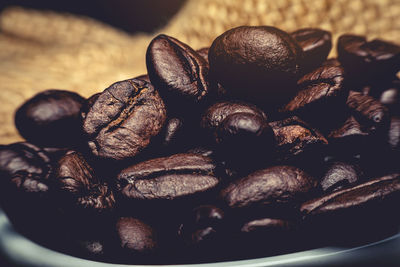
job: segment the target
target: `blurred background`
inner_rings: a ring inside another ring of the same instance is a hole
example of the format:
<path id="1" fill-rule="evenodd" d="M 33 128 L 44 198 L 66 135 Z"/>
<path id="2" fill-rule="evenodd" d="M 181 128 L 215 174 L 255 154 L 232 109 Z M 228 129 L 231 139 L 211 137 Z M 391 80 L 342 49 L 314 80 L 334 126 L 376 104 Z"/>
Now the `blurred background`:
<path id="1" fill-rule="evenodd" d="M 306 27 L 317 27 L 333 32 L 333 48 L 329 57 L 336 56 L 336 40 L 342 33 L 351 33 L 365 35 L 370 39 L 379 38 L 398 43 L 400 39 L 400 0 L 243 0 L 239 1 L 225 0 L 87 0 L 83 1 L 17 0 L 1 0 L 0 6 L 0 82 L 2 89 L 0 96 L 0 145 L 22 140 L 15 129 L 13 121 L 15 110 L 27 99 L 45 89 L 63 89 L 75 91 L 86 97 L 103 90 L 114 82 L 146 73 L 145 56 L 147 45 L 159 33 L 168 34 L 186 43 L 196 49 L 209 46 L 216 37 L 230 28 L 242 25 L 272 25 L 289 32 Z"/>

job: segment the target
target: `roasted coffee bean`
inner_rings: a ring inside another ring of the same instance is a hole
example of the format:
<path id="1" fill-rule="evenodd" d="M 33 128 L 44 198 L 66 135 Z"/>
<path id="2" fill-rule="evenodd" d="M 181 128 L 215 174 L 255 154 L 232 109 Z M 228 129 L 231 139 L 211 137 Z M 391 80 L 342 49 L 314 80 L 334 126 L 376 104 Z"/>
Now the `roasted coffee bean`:
<path id="1" fill-rule="evenodd" d="M 384 129 L 388 126 L 389 120 L 389 116 L 387 108 L 377 100 L 372 97 L 363 94 L 359 92 L 350 91 L 347 101 L 347 105 L 353 113 L 355 118 L 365 127 L 367 127 L 369 131 L 378 131 Z"/>
<path id="2" fill-rule="evenodd" d="M 91 151 L 95 156 L 105 159 L 121 160 L 135 157 L 148 146 L 152 138 L 160 132 L 166 120 L 166 112 L 164 104 L 162 100 L 151 84 L 141 80 L 135 79 L 131 79 L 115 83 L 108 88 L 104 90 L 90 108 L 84 121 L 83 128 L 88 137 L 88 144 Z"/>
<path id="3" fill-rule="evenodd" d="M 341 67 L 329 66 L 322 66 L 301 78 L 298 82 L 298 87 L 299 91 L 295 97 L 283 108 L 283 111 L 293 113 L 298 115 L 307 121 L 316 125 L 332 124 L 336 121 L 341 120 L 346 108 L 345 104 L 348 93 L 344 85 L 344 72 Z"/>
<path id="4" fill-rule="evenodd" d="M 64 209 L 69 210 L 73 213 L 100 214 L 110 212 L 114 207 L 115 202 L 113 193 L 110 189 L 107 184 L 100 182 L 98 178 L 95 175 L 94 171 L 85 159 L 80 153 L 73 151 L 69 151 L 60 159 L 55 170 L 55 175 L 54 179 L 59 198 Z"/>
<path id="5" fill-rule="evenodd" d="M 199 55 L 203 57 L 203 58 L 208 64 L 208 59 L 209 47 L 205 47 L 197 50 L 196 51 Z"/>
<path id="6" fill-rule="evenodd" d="M 262 214 L 267 214 L 281 218 L 289 218 L 295 216 L 295 209 L 308 198 L 312 198 L 313 191 L 317 184 L 315 179 L 296 167 L 295 166 L 276 166 L 261 170 L 255 172 L 230 184 L 220 192 L 220 197 L 229 208 L 237 211 L 235 212 L 245 211 L 254 216 Z"/>
<path id="7" fill-rule="evenodd" d="M 49 176 L 51 169 L 51 164 L 50 159 L 47 153 L 40 148 L 35 145 L 25 142 L 24 142 L 7 145 L 0 145 L 0 165 L 1 181 L 5 181 L 7 179 L 11 177 L 18 172 L 22 171 L 31 174 L 36 174 L 45 178 Z"/>
<path id="8" fill-rule="evenodd" d="M 268 109 L 272 109 L 277 106 L 287 102 L 296 92 L 296 88 L 295 84 L 298 77 L 303 56 L 302 48 L 297 43 L 289 34 L 276 28 L 267 26 L 241 26 L 227 31 L 215 39 L 210 48 L 209 53 L 210 72 L 215 78 L 234 97 L 252 102 L 257 103 Z"/>
<path id="9" fill-rule="evenodd" d="M 338 51 L 338 58 L 348 74 L 362 81 L 376 79 L 381 76 L 392 76 L 400 70 L 400 46 L 389 42 L 378 39 L 375 39 L 371 41 L 367 41 L 365 37 L 361 36 L 345 34 L 339 37 L 337 49 Z"/>
<path id="10" fill-rule="evenodd" d="M 345 212 L 347 215 L 354 214 L 349 217 L 354 218 L 361 213 L 370 216 L 375 216 L 371 209 L 372 207 L 382 209 L 383 207 L 396 206 L 400 196 L 400 175 L 397 173 L 373 179 L 353 187 L 340 190 L 310 201 L 304 203 L 300 208 L 305 217 L 339 214 Z M 334 220 L 347 219 L 346 217 L 338 217 Z M 387 209 L 388 212 L 391 209 Z"/>
<path id="11" fill-rule="evenodd" d="M 321 151 L 328 143 L 327 139 L 317 130 L 313 128 L 297 117 L 294 116 L 283 120 L 269 123 L 275 134 L 277 151 L 276 156 L 276 161 L 281 162 L 286 162 L 288 161 L 293 162 L 297 161 L 301 157 L 305 158 L 309 157 L 313 159 L 312 155 L 320 154 Z"/>
<path id="12" fill-rule="evenodd" d="M 118 255 L 118 261 L 123 263 L 135 261 L 136 262 L 144 260 L 144 258 L 155 254 L 159 247 L 158 240 L 156 233 L 152 226 L 139 219 L 131 217 L 119 217 L 115 225 L 115 230 L 117 237 L 117 247 L 115 247 L 115 254 Z"/>
<path id="13" fill-rule="evenodd" d="M 353 184 L 357 183 L 363 179 L 363 173 L 360 167 L 354 164 L 340 161 L 336 161 L 329 164 L 329 165 L 325 173 L 320 182 L 321 187 L 323 191 L 327 192 L 339 190 L 348 187 Z"/>
<path id="14" fill-rule="evenodd" d="M 400 79 L 397 78 L 389 82 L 382 82 L 381 84 L 373 86 L 369 86 L 369 89 L 368 94 L 377 99 L 384 105 L 388 108 L 389 112 L 392 114 L 400 115 Z"/>
<path id="15" fill-rule="evenodd" d="M 172 119 L 168 119 L 166 125 L 165 129 L 165 133 L 163 136 L 163 144 L 164 146 L 168 146 L 171 143 L 176 142 L 176 139 L 180 137 L 179 134 L 182 129 L 183 125 L 183 120 L 179 118 L 170 118 Z"/>
<path id="16" fill-rule="evenodd" d="M 236 101 L 225 101 L 221 102 L 217 102 L 206 109 L 202 116 L 201 122 L 200 124 L 202 128 L 207 130 L 209 133 L 213 133 L 225 118 L 230 115 L 237 113 L 248 113 L 253 114 L 259 116 L 265 120 L 267 120 L 267 117 L 263 111 L 254 105 L 248 103 Z"/>
<path id="17" fill-rule="evenodd" d="M 273 234 L 277 231 L 279 231 L 283 230 L 283 231 L 291 229 L 291 225 L 290 221 L 278 219 L 268 218 L 261 218 L 263 219 L 258 219 L 247 222 L 241 227 L 241 232 L 248 233 L 253 233 L 260 234 L 260 232 L 265 232 L 269 234 Z"/>
<path id="18" fill-rule="evenodd" d="M 72 92 L 60 90 L 48 90 L 37 94 L 23 104 L 15 113 L 15 124 L 20 134 L 28 141 L 43 146 L 54 147 L 62 147 L 73 146 L 80 142 L 82 135 L 81 128 L 80 109 L 86 100 L 79 95 Z"/>
<path id="19" fill-rule="evenodd" d="M 261 163 L 267 164 L 271 162 L 275 151 L 275 136 L 272 129 L 264 118 L 258 115 L 247 113 L 235 113 L 226 117 L 218 127 L 216 131 L 216 137 L 215 141 L 217 145 L 216 150 L 218 157 L 226 161 L 231 165 L 241 169 L 241 167 L 246 168 L 251 164 L 251 168 L 256 166 Z"/>
<path id="20" fill-rule="evenodd" d="M 195 197 L 218 186 L 219 181 L 214 173 L 216 167 L 210 159 L 201 155 L 191 154 L 177 154 L 169 157 L 158 158 L 145 161 L 129 167 L 121 171 L 118 176 L 119 190 L 123 197 L 133 200 L 165 200 L 169 201 L 190 196 Z"/>
<path id="21" fill-rule="evenodd" d="M 306 73 L 320 66 L 326 59 L 332 47 L 331 33 L 330 32 L 315 28 L 303 28 L 305 29 L 300 29 L 290 34 L 298 43 L 302 47 L 304 55 L 304 61 L 302 65 L 303 73 Z"/>
<path id="22" fill-rule="evenodd" d="M 153 39 L 148 47 L 146 54 L 146 61 L 148 74 L 152 83 L 160 93 L 167 104 L 169 112 L 178 112 L 178 115 L 186 115 L 189 108 L 193 108 L 193 104 L 197 104 L 205 99 L 209 93 L 210 89 L 209 79 L 208 75 L 209 69 L 208 63 L 195 51 L 187 45 L 169 36 L 163 35 L 159 35 Z"/>

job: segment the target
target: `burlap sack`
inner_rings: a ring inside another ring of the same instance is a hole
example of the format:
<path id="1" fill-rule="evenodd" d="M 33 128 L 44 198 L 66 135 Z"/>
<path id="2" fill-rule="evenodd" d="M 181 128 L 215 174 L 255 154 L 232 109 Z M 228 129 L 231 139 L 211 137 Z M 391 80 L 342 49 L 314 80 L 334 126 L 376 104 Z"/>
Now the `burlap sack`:
<path id="1" fill-rule="evenodd" d="M 64 14 L 23 9 L 16 7 L 7 9 L 0 15 L 0 126 L 0 145 L 21 140 L 13 124 L 14 110 L 28 98 L 42 90 L 52 88 L 74 90 L 86 97 L 102 90 L 115 81 L 131 78 L 146 72 L 145 61 L 145 53 L 148 43 L 157 33 L 150 35 L 139 34 L 132 36 L 90 19 Z M 319 27 L 333 32 L 334 39 L 344 32 L 366 35 L 371 38 L 378 37 L 400 43 L 400 0 L 235 0 L 189 0 L 179 12 L 161 32 L 175 37 L 195 48 L 208 47 L 214 38 L 229 28 L 241 25 L 273 25 L 289 32 L 302 27 Z"/>

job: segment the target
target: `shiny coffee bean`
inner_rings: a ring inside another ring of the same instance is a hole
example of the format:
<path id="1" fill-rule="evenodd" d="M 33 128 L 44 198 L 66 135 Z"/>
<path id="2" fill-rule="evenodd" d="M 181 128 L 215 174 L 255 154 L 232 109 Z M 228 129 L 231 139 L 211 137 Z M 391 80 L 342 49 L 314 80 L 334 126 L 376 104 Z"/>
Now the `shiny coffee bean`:
<path id="1" fill-rule="evenodd" d="M 272 109 L 278 105 L 282 104 L 292 97 L 296 90 L 295 84 L 299 74 L 303 55 L 302 49 L 292 37 L 285 32 L 273 27 L 265 26 L 241 26 L 227 31 L 215 39 L 210 48 L 209 53 L 210 72 L 213 76 L 233 97 L 255 103 L 258 103 L 268 109 Z"/>
<path id="2" fill-rule="evenodd" d="M 129 167 L 121 171 L 117 176 L 120 194 L 125 198 L 132 200 L 158 200 L 171 201 L 186 197 L 200 197 L 202 193 L 206 192 L 213 189 L 219 184 L 219 180 L 214 173 L 216 168 L 213 162 L 208 158 L 200 155 L 192 154 L 178 154 L 168 157 L 158 158 L 145 161 Z"/>
<path id="3" fill-rule="evenodd" d="M 358 182 L 363 179 L 363 173 L 360 167 L 354 164 L 340 161 L 329 163 L 329 167 L 327 169 L 320 182 L 320 185 L 323 191 L 328 192 L 339 190 L 343 188 L 346 188 Z"/>
<path id="4" fill-rule="evenodd" d="M 248 113 L 253 114 L 259 116 L 265 120 L 267 120 L 267 117 L 263 111 L 254 105 L 248 103 L 236 101 L 221 101 L 223 102 L 218 102 L 212 105 L 206 109 L 202 116 L 201 122 L 200 124 L 202 129 L 204 129 L 210 134 L 214 133 L 214 132 L 221 123 L 227 116 L 237 113 Z"/>
<path id="5" fill-rule="evenodd" d="M 167 104 L 169 112 L 178 112 L 178 115 L 186 115 L 188 109 L 201 102 L 206 98 L 209 93 L 210 89 L 209 79 L 208 75 L 209 69 L 208 63 L 195 51 L 187 45 L 181 42 L 176 39 L 166 35 L 159 35 L 150 42 L 146 54 L 146 61 L 148 74 L 152 83 L 160 93 Z"/>
<path id="6" fill-rule="evenodd" d="M 330 32 L 315 28 L 303 28 L 305 29 L 300 29 L 290 34 L 298 43 L 302 48 L 304 55 L 304 61 L 302 65 L 303 73 L 306 73 L 320 66 L 326 59 L 332 47 L 331 33 Z"/>
<path id="7" fill-rule="evenodd" d="M 151 84 L 141 80 L 135 79 L 131 79 L 115 83 L 108 88 L 104 90 L 90 108 L 83 123 L 83 130 L 87 136 L 88 140 L 88 144 L 92 154 L 100 158 L 105 159 L 122 160 L 135 157 L 148 146 L 152 138 L 160 132 L 166 120 L 166 112 L 164 104 L 162 100 Z"/>
<path id="8" fill-rule="evenodd" d="M 275 135 L 277 147 L 276 160 L 278 162 L 296 162 L 301 157 L 305 158 L 309 157 L 313 159 L 312 155 L 316 155 L 320 154 L 324 147 L 328 145 L 328 141 L 318 130 L 313 128 L 309 125 L 297 117 L 294 116 L 283 120 L 269 123 Z"/>
<path id="9" fill-rule="evenodd" d="M 58 147 L 75 146 L 80 142 L 82 137 L 80 112 L 81 108 L 85 101 L 81 96 L 73 92 L 58 90 L 48 90 L 39 93 L 24 103 L 15 113 L 15 124 L 20 134 L 28 141 L 41 146 L 53 147 L 54 146 Z"/>
<path id="10" fill-rule="evenodd" d="M 332 124 L 336 121 L 340 120 L 346 108 L 345 105 L 348 92 L 344 85 L 344 71 L 341 67 L 329 66 L 323 66 L 303 76 L 298 82 L 298 87 L 299 91 L 294 97 L 283 109 L 284 112 L 289 112 L 298 115 L 307 121 L 323 128 L 328 128 L 322 126 L 328 124 Z"/>
<path id="11" fill-rule="evenodd" d="M 91 214 L 97 214 L 108 213 L 112 211 L 114 207 L 115 201 L 113 193 L 107 184 L 99 181 L 98 177 L 96 177 L 93 169 L 79 152 L 69 151 L 60 159 L 55 170 L 54 182 L 57 190 L 60 203 L 64 209 L 70 211 L 74 214 L 80 213 Z"/>
<path id="12" fill-rule="evenodd" d="M 317 184 L 315 179 L 296 167 L 283 166 L 276 166 L 257 171 L 249 175 L 230 184 L 220 192 L 220 197 L 228 207 L 236 212 L 242 213 L 245 212 L 254 216 L 263 214 L 267 214 L 281 218 L 288 218 L 296 216 L 296 208 L 308 198 L 312 197 L 313 191 Z M 238 216 L 241 218 L 244 216 Z"/>
<path id="13" fill-rule="evenodd" d="M 251 165 L 257 166 L 260 163 L 268 164 L 271 161 L 275 151 L 275 136 L 273 131 L 265 119 L 257 115 L 249 113 L 235 113 L 226 117 L 218 127 L 216 131 L 215 143 L 217 144 L 216 150 L 218 157 L 229 162 L 229 164 L 233 166 L 246 168 L 246 166 Z"/>
<path id="14" fill-rule="evenodd" d="M 367 41 L 365 37 L 361 36 L 345 34 L 339 37 L 337 51 L 338 49 L 338 57 L 341 63 L 349 75 L 363 81 L 376 79 L 381 76 L 392 76 L 400 70 L 400 46 L 380 39 L 375 39 L 371 41 Z"/>

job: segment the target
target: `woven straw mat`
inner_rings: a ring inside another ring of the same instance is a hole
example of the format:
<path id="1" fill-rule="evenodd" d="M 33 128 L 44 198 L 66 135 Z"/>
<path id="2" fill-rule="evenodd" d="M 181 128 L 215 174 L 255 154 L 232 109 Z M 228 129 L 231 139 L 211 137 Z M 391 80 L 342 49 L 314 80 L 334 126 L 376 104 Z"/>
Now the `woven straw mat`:
<path id="1" fill-rule="evenodd" d="M 38 11 L 12 7 L 4 10 L 0 17 L 0 84 L 1 88 L 0 99 L 0 145 L 22 140 L 13 124 L 14 112 L 24 101 L 40 91 L 51 88 L 73 90 L 86 97 L 103 90 L 111 84 L 117 81 L 137 76 L 146 72 L 145 61 L 145 53 L 147 45 L 154 36 L 160 32 L 176 37 L 196 49 L 210 45 L 214 38 L 226 30 L 239 25 L 272 25 L 287 31 L 291 31 L 303 27 L 319 27 L 333 32 L 334 46 L 337 38 L 341 33 L 352 33 L 366 35 L 370 38 L 380 38 L 399 43 L 400 37 L 400 0 L 265 0 L 189 0 L 164 28 L 151 35 L 142 34 L 130 35 L 88 18 L 45 11 Z M 330 56 L 334 56 L 336 52 L 333 48 Z"/>

